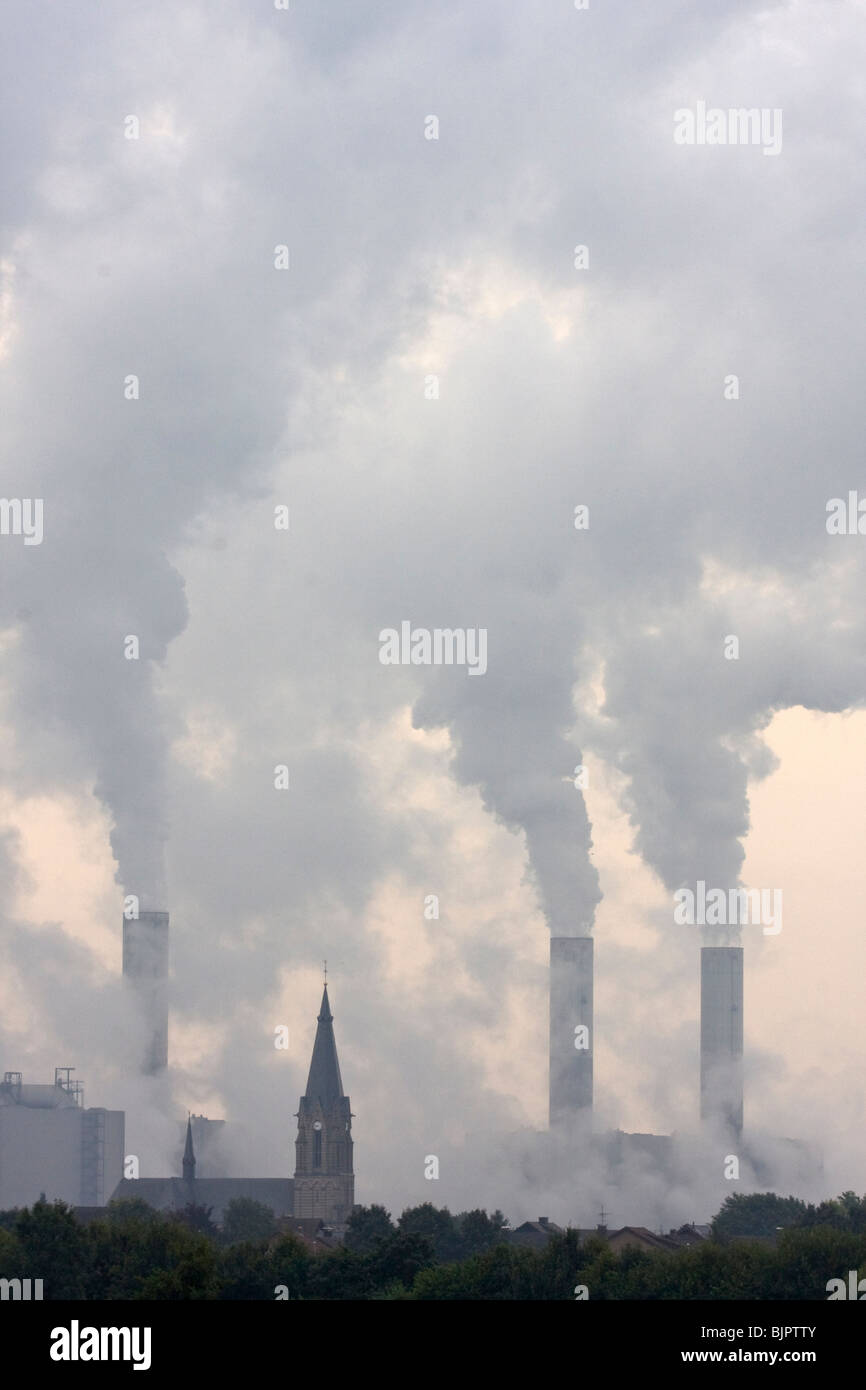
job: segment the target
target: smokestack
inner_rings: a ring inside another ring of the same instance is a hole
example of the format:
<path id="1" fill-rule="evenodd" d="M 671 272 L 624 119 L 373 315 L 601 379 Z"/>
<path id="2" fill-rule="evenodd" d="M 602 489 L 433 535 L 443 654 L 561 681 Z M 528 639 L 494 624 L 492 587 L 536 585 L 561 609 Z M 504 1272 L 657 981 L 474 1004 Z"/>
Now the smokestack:
<path id="1" fill-rule="evenodd" d="M 551 1129 L 572 1131 L 579 1126 L 588 1128 L 592 1119 L 593 1088 L 593 937 L 552 937 L 550 947 L 550 1038 L 549 1121 Z"/>
<path id="2" fill-rule="evenodd" d="M 703 1121 L 721 1123 L 738 1136 L 743 1124 L 743 947 L 702 947 L 701 952 L 701 1117 Z"/>
<path id="3" fill-rule="evenodd" d="M 169 913 L 160 911 L 141 911 L 136 919 L 123 919 L 123 975 L 133 988 L 146 1032 L 145 1052 L 142 1061 L 142 1071 L 153 1076 L 167 1067 L 168 1018 L 168 998 L 167 994 L 168 964 Z"/>

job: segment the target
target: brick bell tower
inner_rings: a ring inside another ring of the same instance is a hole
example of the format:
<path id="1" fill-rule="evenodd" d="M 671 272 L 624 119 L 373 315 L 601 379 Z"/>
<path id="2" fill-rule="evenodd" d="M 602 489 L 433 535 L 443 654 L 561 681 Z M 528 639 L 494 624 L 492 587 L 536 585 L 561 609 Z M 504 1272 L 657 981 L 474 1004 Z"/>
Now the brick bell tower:
<path id="1" fill-rule="evenodd" d="M 348 1222 L 354 1203 L 353 1148 L 350 1101 L 343 1093 L 327 987 L 325 982 L 316 1035 L 305 1094 L 300 1098 L 294 1184 L 294 1217 L 299 1218 L 319 1218 L 327 1224 L 338 1225 Z"/>

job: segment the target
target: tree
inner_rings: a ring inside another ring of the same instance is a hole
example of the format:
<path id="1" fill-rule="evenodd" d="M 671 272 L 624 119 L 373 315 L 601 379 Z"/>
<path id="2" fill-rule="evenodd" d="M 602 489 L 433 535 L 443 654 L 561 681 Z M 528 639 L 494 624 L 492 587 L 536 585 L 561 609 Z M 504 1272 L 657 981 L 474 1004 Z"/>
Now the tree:
<path id="1" fill-rule="evenodd" d="M 577 1284 L 587 1283 L 584 1273 L 586 1267 L 594 1257 L 608 1249 L 607 1243 L 595 1237 L 591 1237 L 587 1247 L 581 1247 L 579 1231 L 569 1228 L 561 1234 L 555 1234 L 538 1253 L 533 1284 L 533 1296 L 537 1298 L 571 1301 L 575 1298 L 574 1289 Z"/>
<path id="2" fill-rule="evenodd" d="M 396 1301 L 409 1301 L 413 1300 L 413 1294 L 403 1283 L 398 1280 L 381 1289 L 376 1290 L 369 1295 L 369 1300 Z"/>
<path id="3" fill-rule="evenodd" d="M 274 1300 L 276 1286 L 283 1281 L 276 1277 L 273 1252 L 260 1242 L 237 1242 L 222 1251 L 219 1266 L 220 1300 Z"/>
<path id="4" fill-rule="evenodd" d="M 385 1242 L 379 1242 L 376 1251 L 366 1257 L 373 1285 L 379 1290 L 399 1282 L 406 1288 L 411 1288 L 418 1273 L 433 1264 L 433 1251 L 429 1239 L 413 1233 L 398 1232 Z"/>
<path id="5" fill-rule="evenodd" d="M 460 1213 L 454 1218 L 459 1235 L 460 1254 L 462 1258 L 481 1253 L 505 1241 L 505 1218 L 498 1209 L 488 1216 L 486 1210 L 476 1210 Z"/>
<path id="6" fill-rule="evenodd" d="M 743 1236 L 776 1238 L 779 1229 L 796 1225 L 807 1212 L 806 1202 L 792 1196 L 783 1198 L 774 1193 L 754 1193 L 750 1194 L 731 1194 L 725 1201 L 712 1222 L 712 1233 L 714 1240 L 723 1242 Z"/>
<path id="7" fill-rule="evenodd" d="M 24 1208 L 18 1214 L 14 1228 L 21 1250 L 23 1262 L 21 1277 L 43 1280 L 44 1297 L 51 1300 L 78 1299 L 84 1297 L 89 1253 L 84 1229 L 77 1223 L 71 1208 L 61 1200 L 51 1204 L 40 1198 L 31 1208 Z"/>
<path id="8" fill-rule="evenodd" d="M 197 1301 L 215 1299 L 218 1295 L 217 1253 L 213 1242 L 199 1232 L 181 1228 L 181 1244 L 178 1258 L 155 1269 L 145 1276 L 133 1298 L 143 1300 Z"/>
<path id="9" fill-rule="evenodd" d="M 580 1246 L 578 1233 L 570 1230 L 571 1243 L 578 1246 L 580 1264 L 574 1267 L 574 1281 L 571 1287 L 571 1299 L 575 1298 L 574 1285 L 581 1284 L 586 1286 L 589 1298 L 592 1302 L 617 1298 L 617 1283 L 620 1271 L 619 1258 L 602 1236 L 592 1235 Z M 542 1253 L 538 1273 L 544 1298 L 563 1298 L 563 1291 L 561 1285 L 561 1265 L 563 1250 L 560 1237 L 554 1236 Z"/>
<path id="10" fill-rule="evenodd" d="M 21 1273 L 24 1262 L 24 1258 L 20 1243 L 16 1235 L 0 1226 L 0 1278 L 11 1278 L 22 1277 Z"/>
<path id="11" fill-rule="evenodd" d="M 370 1264 L 371 1256 L 364 1256 L 341 1247 L 337 1250 L 314 1258 L 310 1263 L 307 1280 L 307 1296 L 311 1298 L 336 1300 L 365 1299 L 375 1289 Z"/>
<path id="12" fill-rule="evenodd" d="M 824 1300 L 828 1299 L 827 1284 L 830 1279 L 843 1279 L 846 1283 L 849 1270 L 854 1269 L 862 1273 L 866 1266 L 866 1239 L 863 1235 L 824 1227 L 784 1231 L 774 1254 L 774 1266 L 762 1297 L 783 1300 Z"/>
<path id="13" fill-rule="evenodd" d="M 212 1207 L 190 1202 L 180 1211 L 171 1213 L 170 1218 L 192 1230 L 214 1239 L 218 1236 L 218 1229 L 212 1218 Z"/>
<path id="14" fill-rule="evenodd" d="M 292 1300 L 307 1297 L 309 1273 L 314 1258 L 302 1241 L 298 1240 L 295 1235 L 287 1233 L 280 1237 L 273 1247 L 271 1253 L 274 1276 L 274 1286 L 285 1285 Z"/>
<path id="15" fill-rule="evenodd" d="M 114 1224 L 121 1225 L 139 1221 L 151 1221 L 159 1219 L 159 1213 L 145 1201 L 141 1198 L 134 1197 L 110 1201 L 106 1208 L 106 1219 Z"/>
<path id="16" fill-rule="evenodd" d="M 230 1200 L 223 1213 L 222 1236 L 224 1243 L 267 1241 L 276 1233 L 276 1224 L 273 1210 L 265 1205 L 249 1198 L 239 1197 Z"/>
<path id="17" fill-rule="evenodd" d="M 852 1191 L 848 1190 L 835 1199 L 827 1200 L 816 1207 L 811 1205 L 797 1224 L 804 1227 L 826 1226 L 838 1230 L 854 1233 L 866 1233 L 866 1196 L 861 1199 Z"/>
<path id="18" fill-rule="evenodd" d="M 206 1235 L 193 1230 L 177 1215 L 151 1212 L 149 1216 L 129 1215 L 124 1221 L 116 1217 L 90 1223 L 86 1229 L 90 1256 L 86 1297 L 110 1301 L 143 1298 L 194 1299 L 216 1297 L 216 1244 Z"/>
<path id="19" fill-rule="evenodd" d="M 346 1248 L 359 1253 L 373 1252 L 379 1242 L 387 1240 L 396 1234 L 396 1229 L 390 1215 L 383 1206 L 373 1205 L 368 1207 L 359 1207 L 352 1212 L 348 1224 L 344 1242 Z"/>
<path id="20" fill-rule="evenodd" d="M 537 1253 L 507 1244 L 499 1244 L 483 1253 L 460 1262 L 439 1265 L 419 1272 L 415 1280 L 413 1292 L 415 1298 L 422 1301 L 435 1300 L 454 1301 L 491 1300 L 512 1300 L 520 1297 L 528 1269 L 538 1261 Z"/>
<path id="21" fill-rule="evenodd" d="M 430 1240 L 436 1261 L 446 1261 L 459 1259 L 461 1251 L 460 1233 L 454 1218 L 447 1208 L 437 1209 L 430 1203 L 426 1203 L 404 1210 L 398 1221 L 398 1228 L 401 1233 L 418 1235 Z"/>

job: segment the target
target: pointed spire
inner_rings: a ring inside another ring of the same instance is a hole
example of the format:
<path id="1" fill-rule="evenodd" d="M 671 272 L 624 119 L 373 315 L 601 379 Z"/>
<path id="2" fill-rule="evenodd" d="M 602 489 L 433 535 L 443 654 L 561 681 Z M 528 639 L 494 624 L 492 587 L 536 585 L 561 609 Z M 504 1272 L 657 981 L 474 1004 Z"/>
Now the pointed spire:
<path id="1" fill-rule="evenodd" d="M 330 1007 L 327 988 L 325 984 L 318 1020 L 318 1024 L 305 1095 L 308 1102 L 319 1101 L 324 1109 L 335 1101 L 344 1097 L 333 1028 L 333 1018 Z"/>
<path id="2" fill-rule="evenodd" d="M 188 1111 L 188 1122 L 185 1147 L 183 1159 L 183 1177 L 184 1181 L 191 1182 L 195 1179 L 195 1172 L 196 1162 L 193 1145 L 191 1125 L 191 1115 Z"/>

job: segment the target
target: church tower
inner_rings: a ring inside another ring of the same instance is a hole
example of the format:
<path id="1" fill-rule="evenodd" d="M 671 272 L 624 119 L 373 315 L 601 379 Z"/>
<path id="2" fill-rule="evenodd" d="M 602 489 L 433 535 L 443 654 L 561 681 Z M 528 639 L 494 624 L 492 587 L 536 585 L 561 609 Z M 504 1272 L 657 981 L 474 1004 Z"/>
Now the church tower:
<path id="1" fill-rule="evenodd" d="M 345 1224 L 349 1220 L 354 1204 L 353 1149 L 350 1100 L 343 1092 L 327 988 L 325 983 L 306 1091 L 300 1099 L 294 1185 L 294 1217 L 299 1218 L 320 1218 L 327 1224 Z"/>

